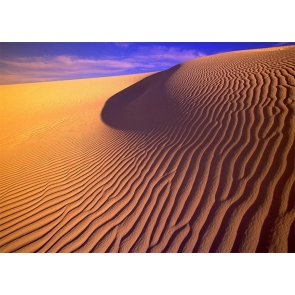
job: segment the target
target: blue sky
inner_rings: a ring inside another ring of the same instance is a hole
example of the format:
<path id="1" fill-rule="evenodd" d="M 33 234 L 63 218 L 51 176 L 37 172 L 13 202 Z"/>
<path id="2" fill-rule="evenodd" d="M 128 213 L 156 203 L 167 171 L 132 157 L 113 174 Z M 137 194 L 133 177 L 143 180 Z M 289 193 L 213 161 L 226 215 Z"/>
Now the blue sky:
<path id="1" fill-rule="evenodd" d="M 265 42 L 261 43 L 257 42 L 206 43 L 202 42 L 174 43 L 168 43 L 150 42 L 142 43 L 138 42 L 132 43 L 112 43 L 108 42 L 88 43 L 40 43 L 0 43 L 0 84 L 9 84 L 73 79 L 75 79 L 121 75 L 165 70 L 177 64 L 188 60 L 218 53 L 239 50 L 261 48 L 293 44 L 295 43 Z"/>

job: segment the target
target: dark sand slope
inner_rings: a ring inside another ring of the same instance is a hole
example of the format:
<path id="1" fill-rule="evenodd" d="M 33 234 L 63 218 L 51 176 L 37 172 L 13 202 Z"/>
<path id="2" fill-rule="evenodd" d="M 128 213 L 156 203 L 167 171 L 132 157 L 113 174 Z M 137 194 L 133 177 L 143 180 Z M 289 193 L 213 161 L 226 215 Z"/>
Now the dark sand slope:
<path id="1" fill-rule="evenodd" d="M 19 135 L 3 137 L 2 142 L 0 217 L 0 252 L 290 252 L 294 252 L 295 210 L 295 164 L 295 46 L 268 49 L 233 52 L 195 59 L 154 75 L 136 76 L 121 87 L 111 90 L 117 80 L 93 80 L 91 86 L 77 88 L 73 97 L 80 98 L 52 108 L 52 114 L 45 123 L 37 115 L 25 133 L 25 139 Z M 55 92 L 59 101 L 63 99 L 64 91 L 60 90 Z M 99 86 L 103 89 L 102 94 L 97 90 Z"/>

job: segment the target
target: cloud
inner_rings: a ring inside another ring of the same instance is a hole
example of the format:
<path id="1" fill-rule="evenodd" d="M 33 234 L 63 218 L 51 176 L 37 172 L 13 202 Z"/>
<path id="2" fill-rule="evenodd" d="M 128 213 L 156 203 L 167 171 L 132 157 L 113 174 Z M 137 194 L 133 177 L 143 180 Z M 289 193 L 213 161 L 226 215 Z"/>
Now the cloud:
<path id="1" fill-rule="evenodd" d="M 131 69 L 141 65 L 134 62 L 130 62 L 122 60 L 100 59 L 101 60 L 91 59 L 82 59 L 76 56 L 57 56 L 53 57 L 18 58 L 11 60 L 0 60 L 0 66 L 1 70 L 0 77 L 0 84 L 22 83 L 27 82 L 32 82 L 82 78 L 100 76 L 104 76 L 120 74 L 129 69 Z"/>
<path id="2" fill-rule="evenodd" d="M 35 57 L 19 57 L 12 59 L 0 59 L 0 84 L 8 84 L 45 81 L 72 79 L 86 78 L 119 75 L 132 73 L 149 72 L 167 69 L 177 64 L 187 60 L 203 56 L 203 53 L 192 50 L 182 50 L 176 47 L 155 46 L 147 47 L 142 46 L 134 51 L 131 56 L 119 57 L 113 56 L 103 59 L 83 58 L 76 56 L 66 55 Z"/>
<path id="3" fill-rule="evenodd" d="M 294 45 L 295 43 L 295 42 L 279 42 L 271 46 L 273 47 L 286 46 L 290 45 Z"/>
<path id="4" fill-rule="evenodd" d="M 115 42 L 115 45 L 118 47 L 124 48 L 128 48 L 129 47 L 129 43 L 119 42 Z"/>
<path id="5" fill-rule="evenodd" d="M 175 47 L 157 46 L 151 47 L 153 48 L 145 47 L 143 46 L 135 56 L 135 58 L 142 60 L 146 59 L 150 59 L 156 61 L 162 60 L 163 61 L 170 61 L 181 62 L 199 57 L 205 56 L 205 54 L 199 51 L 193 50 L 188 50 L 182 49 Z"/>

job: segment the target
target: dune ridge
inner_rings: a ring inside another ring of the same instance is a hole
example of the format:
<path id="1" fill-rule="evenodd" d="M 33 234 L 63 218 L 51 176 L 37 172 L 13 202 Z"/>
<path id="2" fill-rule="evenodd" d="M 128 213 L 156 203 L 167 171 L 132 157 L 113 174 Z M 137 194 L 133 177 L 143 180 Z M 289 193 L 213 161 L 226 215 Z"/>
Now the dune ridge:
<path id="1" fill-rule="evenodd" d="M 162 72 L 117 77 L 1 86 L 1 129 L 0 200 L 0 252 L 294 252 L 295 210 L 294 136 L 295 124 L 295 45 L 275 48 L 232 52 L 194 59 Z"/>

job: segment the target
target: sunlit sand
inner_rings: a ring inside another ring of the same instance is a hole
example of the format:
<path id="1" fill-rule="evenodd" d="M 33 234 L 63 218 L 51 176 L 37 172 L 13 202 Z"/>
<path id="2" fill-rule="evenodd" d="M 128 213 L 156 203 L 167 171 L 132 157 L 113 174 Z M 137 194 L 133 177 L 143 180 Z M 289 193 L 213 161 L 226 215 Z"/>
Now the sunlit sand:
<path id="1" fill-rule="evenodd" d="M 295 190 L 294 154 L 295 116 L 295 45 L 275 48 L 232 52 L 194 59 L 162 72 L 102 78 L 0 86 L 0 252 L 294 252 L 295 210 L 294 206 Z"/>

